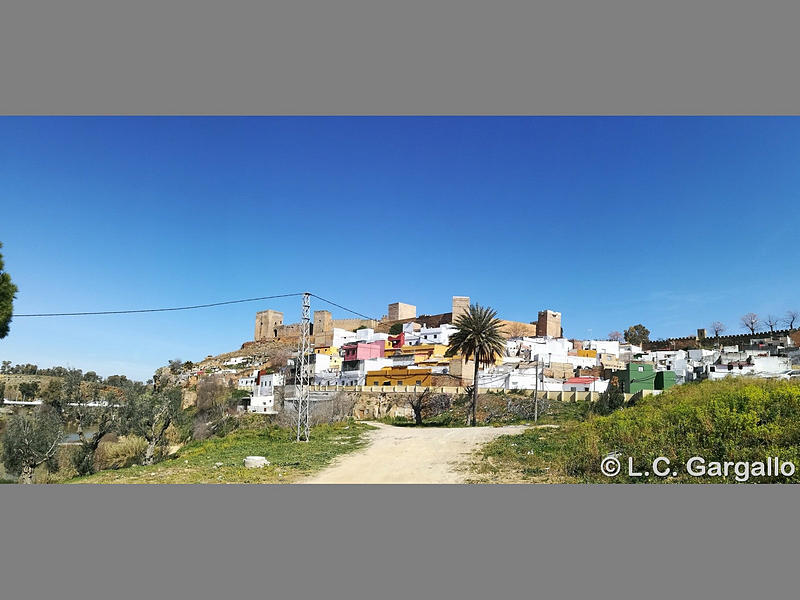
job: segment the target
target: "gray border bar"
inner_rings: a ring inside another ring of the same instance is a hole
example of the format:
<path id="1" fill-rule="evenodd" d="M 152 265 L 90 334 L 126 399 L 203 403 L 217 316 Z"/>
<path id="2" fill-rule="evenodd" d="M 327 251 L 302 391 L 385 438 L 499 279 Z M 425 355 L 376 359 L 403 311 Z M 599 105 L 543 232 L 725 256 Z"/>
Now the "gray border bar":
<path id="1" fill-rule="evenodd" d="M 0 592 L 7 598 L 75 597 L 80 598 L 315 598 L 607 598 L 796 598 L 796 590 L 786 587 L 793 579 L 800 522 L 787 517 L 796 503 L 794 486 L 402 486 L 1 486 L 2 541 L 0 545 Z"/>
<path id="2" fill-rule="evenodd" d="M 4 5 L 0 19 L 0 113 L 43 114 L 667 114 L 796 113 L 800 79 L 798 75 L 800 4 L 785 1 L 699 0 L 562 0 L 545 3 L 520 0 L 409 0 L 381 4 L 373 0 L 296 0 L 289 2 L 182 0 L 142 0 L 113 4 L 105 0 L 32 0 Z"/>

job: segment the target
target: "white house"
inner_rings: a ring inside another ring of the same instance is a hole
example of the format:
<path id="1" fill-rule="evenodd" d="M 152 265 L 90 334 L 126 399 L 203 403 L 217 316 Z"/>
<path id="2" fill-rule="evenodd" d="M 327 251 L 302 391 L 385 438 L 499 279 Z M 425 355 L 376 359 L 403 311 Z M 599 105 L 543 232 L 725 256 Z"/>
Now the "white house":
<path id="1" fill-rule="evenodd" d="M 357 337 L 356 333 L 344 329 L 338 328 L 333 329 L 331 346 L 337 348 L 341 348 L 344 344 L 354 342 L 356 341 Z"/>
<path id="2" fill-rule="evenodd" d="M 265 374 L 259 374 L 254 387 L 254 391 L 253 395 L 250 399 L 249 412 L 262 413 L 275 413 L 275 388 L 284 385 L 284 377 L 281 373 Z"/>
<path id="3" fill-rule="evenodd" d="M 572 343 L 568 340 L 564 338 L 557 338 L 535 337 L 537 338 L 523 337 L 520 343 L 519 352 L 519 356 L 526 360 L 536 361 L 538 360 L 548 365 L 552 362 L 567 362 L 566 358 L 572 349 Z"/>
<path id="4" fill-rule="evenodd" d="M 787 357 L 771 356 L 752 356 L 746 361 L 738 361 L 724 362 L 720 363 L 708 366 L 708 379 L 715 380 L 730 376 L 748 375 L 766 378 L 790 378 L 792 370 L 791 359 Z"/>
<path id="5" fill-rule="evenodd" d="M 363 328 L 355 331 L 355 341 L 369 343 L 380 340 L 381 341 L 387 341 L 389 337 L 389 334 L 383 333 L 376 333 L 374 329 L 368 328 Z"/>
<path id="6" fill-rule="evenodd" d="M 602 393 L 606 391 L 610 381 L 595 377 L 585 376 L 580 377 L 575 377 L 567 379 L 563 385 L 563 391 L 598 392 Z"/>
<path id="7" fill-rule="evenodd" d="M 570 363 L 574 367 L 587 368 L 591 368 L 598 365 L 598 361 L 597 357 L 588 357 L 573 355 L 567 355 L 563 361 L 557 361 L 560 362 L 566 362 Z"/>
<path id="8" fill-rule="evenodd" d="M 239 378 L 237 385 L 237 389 L 253 392 L 255 383 L 258 375 L 258 370 L 256 369 L 248 376 Z"/>
<path id="9" fill-rule="evenodd" d="M 444 324 L 438 327 L 420 327 L 417 331 L 412 327 L 404 327 L 405 343 L 409 345 L 436 344 L 448 345 L 451 336 L 457 331 L 456 327 L 449 324 Z"/>
<path id="10" fill-rule="evenodd" d="M 628 343 L 620 343 L 619 358 L 627 362 L 629 362 L 633 360 L 635 356 L 643 353 L 643 347 Z"/>
<path id="11" fill-rule="evenodd" d="M 609 354 L 619 358 L 620 352 L 620 341 L 600 340 L 585 340 L 583 343 L 583 349 L 588 350 L 596 350 L 598 355 L 601 354 Z"/>
<path id="12" fill-rule="evenodd" d="M 336 384 L 347 386 L 365 385 L 367 372 L 381 369 L 388 366 L 392 366 L 393 362 L 391 358 L 387 357 L 379 357 L 355 361 L 348 361 L 343 364 L 342 371 L 337 374 Z"/>

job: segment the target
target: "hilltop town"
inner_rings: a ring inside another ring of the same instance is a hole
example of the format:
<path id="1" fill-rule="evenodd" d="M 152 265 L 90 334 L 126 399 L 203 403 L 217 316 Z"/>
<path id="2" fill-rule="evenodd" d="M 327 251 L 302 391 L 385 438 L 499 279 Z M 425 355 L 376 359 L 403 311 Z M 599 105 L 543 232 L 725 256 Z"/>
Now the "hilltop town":
<path id="1" fill-rule="evenodd" d="M 702 328 L 693 336 L 654 341 L 618 339 L 570 339 L 563 337 L 562 313 L 544 308 L 531 323 L 503 320 L 505 351 L 490 365 L 480 366 L 477 385 L 481 392 L 521 390 L 549 394 L 573 394 L 571 398 L 596 398 L 613 384 L 627 395 L 656 393 L 687 382 L 718 379 L 733 375 L 786 379 L 800 376 L 800 332 L 795 329 L 712 337 Z M 363 394 L 409 394 L 426 387 L 447 393 L 459 393 L 473 384 L 474 364 L 458 356 L 446 356 L 450 338 L 457 330 L 453 322 L 469 308 L 470 297 L 453 295 L 450 312 L 418 315 L 416 305 L 399 302 L 390 303 L 381 319 L 333 319 L 329 310 L 315 310 L 309 327 L 312 346 L 306 377 L 319 397 L 328 392 L 346 391 Z M 239 350 L 179 366 L 178 378 L 185 388 L 185 405 L 193 404 L 193 389 L 200 380 L 210 376 L 219 377 L 249 394 L 242 402 L 242 409 L 252 412 L 275 413 L 282 401 L 291 398 L 301 324 L 284 322 L 282 312 L 269 309 L 255 314 L 254 340 L 245 342 Z"/>

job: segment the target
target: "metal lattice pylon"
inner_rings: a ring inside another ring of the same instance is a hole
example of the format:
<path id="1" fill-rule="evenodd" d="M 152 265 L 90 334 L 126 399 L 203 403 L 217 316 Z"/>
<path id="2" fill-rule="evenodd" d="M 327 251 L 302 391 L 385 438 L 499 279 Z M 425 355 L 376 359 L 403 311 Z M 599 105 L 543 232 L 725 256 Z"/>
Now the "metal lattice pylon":
<path id="1" fill-rule="evenodd" d="M 309 424 L 310 404 L 309 393 L 310 377 L 309 370 L 311 346 L 310 335 L 310 293 L 304 292 L 302 298 L 302 312 L 300 338 L 297 359 L 295 363 L 295 402 L 297 409 L 297 442 L 304 438 L 304 442 L 309 440 Z"/>

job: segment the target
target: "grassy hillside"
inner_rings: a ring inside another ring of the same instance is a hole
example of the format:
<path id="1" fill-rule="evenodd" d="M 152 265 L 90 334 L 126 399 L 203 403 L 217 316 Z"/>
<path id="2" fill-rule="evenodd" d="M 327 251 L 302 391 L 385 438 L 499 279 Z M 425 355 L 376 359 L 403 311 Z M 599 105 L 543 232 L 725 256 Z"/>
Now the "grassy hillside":
<path id="1" fill-rule="evenodd" d="M 476 467 L 476 479 L 480 481 L 498 481 L 698 483 L 728 483 L 736 481 L 732 470 L 727 477 L 694 477 L 687 473 L 686 462 L 693 456 L 704 457 L 707 468 L 711 461 L 762 461 L 773 456 L 792 462 L 800 469 L 800 382 L 783 382 L 744 378 L 732 378 L 727 380 L 679 386 L 659 396 L 649 397 L 634 406 L 621 409 L 605 417 L 590 416 L 583 422 L 574 421 L 556 430 L 533 429 L 519 436 L 500 438 L 483 449 Z M 667 457 L 677 476 L 631 478 L 627 472 L 628 457 L 633 457 L 635 470 L 641 472 L 650 469 L 656 457 Z M 614 477 L 606 477 L 600 470 L 601 461 L 611 452 L 616 452 L 623 465 L 622 473 Z M 748 482 L 800 482 L 800 471 L 790 476 L 752 476 Z"/>
<path id="2" fill-rule="evenodd" d="M 363 446 L 365 442 L 364 433 L 372 427 L 359 423 L 347 422 L 313 427 L 309 443 L 295 441 L 295 432 L 290 428 L 270 427 L 235 431 L 223 438 L 214 438 L 199 442 L 193 442 L 181 449 L 175 457 L 151 466 L 135 466 L 117 470 L 107 470 L 89 476 L 72 479 L 69 483 L 281 483 L 294 481 L 327 465 L 338 455 L 352 451 Z M 250 469 L 243 467 L 243 459 L 249 455 L 266 456 L 271 464 L 263 468 Z"/>
<path id="3" fill-rule="evenodd" d="M 39 383 L 40 392 L 46 387 L 50 381 L 60 379 L 59 377 L 44 375 L 3 374 L 0 374 L 0 383 L 5 383 L 5 397 L 9 399 L 13 399 L 17 400 L 21 399 L 19 395 L 18 388 L 20 383 L 35 382 Z"/>

